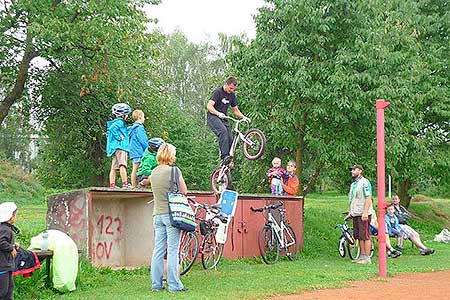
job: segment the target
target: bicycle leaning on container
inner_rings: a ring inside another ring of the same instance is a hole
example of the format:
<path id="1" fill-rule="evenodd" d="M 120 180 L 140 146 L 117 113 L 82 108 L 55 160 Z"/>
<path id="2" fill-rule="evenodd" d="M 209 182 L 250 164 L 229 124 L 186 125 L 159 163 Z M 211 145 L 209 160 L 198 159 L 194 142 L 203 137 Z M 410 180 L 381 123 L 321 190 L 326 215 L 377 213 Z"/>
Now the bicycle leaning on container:
<path id="1" fill-rule="evenodd" d="M 201 261 L 204 269 L 212 269 L 216 267 L 222 257 L 224 244 L 222 241 L 222 235 L 227 233 L 221 232 L 228 220 L 228 217 L 221 212 L 220 204 L 209 205 L 200 203 L 195 200 L 195 197 L 188 197 L 189 201 L 194 208 L 196 218 L 199 222 L 200 233 L 203 237 L 201 243 L 200 242 L 197 232 L 184 232 L 181 239 L 179 255 L 181 270 L 180 274 L 183 275 L 187 273 L 192 267 L 199 253 L 201 253 Z M 200 217 L 200 210 L 205 211 L 205 218 Z"/>
<path id="2" fill-rule="evenodd" d="M 262 259 L 267 264 L 274 264 L 279 260 L 280 251 L 284 251 L 287 257 L 291 260 L 297 260 L 299 252 L 298 243 L 294 231 L 285 218 L 285 210 L 283 201 L 277 202 L 279 203 L 267 205 L 261 208 L 256 208 L 250 207 L 251 211 L 256 212 L 267 212 L 265 219 L 265 224 L 259 233 L 258 244 Z M 272 213 L 273 210 L 279 210 L 280 222 L 276 220 Z"/>

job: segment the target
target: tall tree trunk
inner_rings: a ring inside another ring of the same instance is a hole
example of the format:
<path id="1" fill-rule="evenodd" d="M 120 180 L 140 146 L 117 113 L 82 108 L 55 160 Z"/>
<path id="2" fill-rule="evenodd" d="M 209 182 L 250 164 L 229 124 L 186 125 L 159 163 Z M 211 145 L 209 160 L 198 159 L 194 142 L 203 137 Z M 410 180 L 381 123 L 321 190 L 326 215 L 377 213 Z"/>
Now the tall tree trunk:
<path id="1" fill-rule="evenodd" d="M 28 70 L 32 59 L 38 56 L 38 52 L 34 48 L 32 43 L 32 39 L 31 34 L 27 33 L 25 44 L 25 49 L 23 57 L 21 62 L 13 89 L 6 96 L 0 104 L 0 125 L 8 114 L 10 109 L 13 104 L 21 98 L 23 93 L 25 84 L 28 77 Z"/>
<path id="2" fill-rule="evenodd" d="M 311 191 L 318 179 L 321 171 L 323 169 L 324 165 L 322 162 L 315 170 L 313 175 L 310 180 L 306 186 L 302 191 L 302 196 L 305 196 Z"/>
<path id="3" fill-rule="evenodd" d="M 299 190 L 302 191 L 302 184 L 301 180 L 304 166 L 303 165 L 304 158 L 305 140 L 304 141 L 305 133 L 305 126 L 307 119 L 307 113 L 304 113 L 303 116 L 302 124 L 298 124 L 295 126 L 299 133 L 299 136 L 298 147 L 296 150 L 296 157 L 295 157 L 297 169 L 296 167 L 296 175 L 298 176 L 299 180 Z"/>
<path id="4" fill-rule="evenodd" d="M 401 180 L 398 184 L 398 195 L 400 199 L 401 205 L 402 205 L 406 208 L 408 208 L 410 204 L 411 198 L 412 198 L 408 193 L 409 190 L 411 185 L 411 180 L 409 179 L 403 179 L 405 180 Z"/>

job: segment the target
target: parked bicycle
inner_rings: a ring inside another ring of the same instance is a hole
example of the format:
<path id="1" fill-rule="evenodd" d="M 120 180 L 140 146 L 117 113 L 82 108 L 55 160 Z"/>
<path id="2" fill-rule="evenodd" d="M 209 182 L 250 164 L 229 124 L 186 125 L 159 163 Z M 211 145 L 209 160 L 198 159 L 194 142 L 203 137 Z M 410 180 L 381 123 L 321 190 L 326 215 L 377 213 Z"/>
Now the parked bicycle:
<path id="1" fill-rule="evenodd" d="M 228 159 L 222 163 L 220 167 L 213 171 L 211 178 L 211 185 L 212 189 L 216 194 L 220 194 L 225 189 L 230 188 L 231 184 L 231 171 L 234 167 L 233 159 L 238 142 L 241 140 L 243 141 L 243 152 L 245 157 L 250 160 L 255 160 L 261 157 L 265 151 L 266 143 L 266 138 L 262 131 L 255 129 L 250 129 L 245 135 L 238 129 L 241 122 L 250 122 L 242 119 L 240 120 L 227 116 L 226 118 L 234 122 L 235 124 L 233 130 L 235 132 Z"/>
<path id="2" fill-rule="evenodd" d="M 341 224 L 337 224 L 334 229 L 338 228 L 342 231 L 338 241 L 338 249 L 339 255 L 344 259 L 347 253 L 348 253 L 349 258 L 352 260 L 358 259 L 360 255 L 360 249 L 358 240 L 354 238 L 352 229 L 350 229 L 347 220 L 343 220 L 345 221 Z M 371 248 L 370 257 L 372 257 L 374 253 L 374 244 L 371 238 L 372 243 Z M 343 213 L 346 214 L 348 213 Z"/>
<path id="3" fill-rule="evenodd" d="M 195 197 L 188 197 L 189 202 L 194 206 L 194 211 L 196 214 L 196 218 L 199 222 L 200 233 L 203 237 L 201 243 L 197 233 L 197 232 L 184 233 L 180 245 L 180 260 L 181 270 L 180 274 L 183 275 L 187 273 L 192 267 L 199 253 L 201 254 L 201 261 L 204 269 L 212 269 L 216 267 L 222 257 L 224 244 L 221 241 L 220 235 L 224 233 L 219 231 L 222 227 L 228 221 L 228 217 L 222 213 L 218 204 L 210 205 L 200 203 L 195 200 Z M 203 218 L 199 216 L 199 215 L 204 213 L 205 217 Z"/>
<path id="4" fill-rule="evenodd" d="M 334 229 L 339 228 L 341 231 L 341 236 L 339 237 L 338 248 L 339 255 L 343 258 L 345 257 L 347 252 L 348 252 L 349 258 L 353 260 L 358 258 L 360 254 L 360 250 L 358 244 L 358 242 L 353 236 L 352 230 L 349 228 L 347 220 L 346 221 L 345 219 L 343 224 L 337 224 Z"/>
<path id="5" fill-rule="evenodd" d="M 285 218 L 285 207 L 281 208 L 284 204 L 281 200 L 279 203 L 267 205 L 261 208 L 256 208 L 250 207 L 251 210 L 255 212 L 262 212 L 266 211 L 268 213 L 265 217 L 265 223 L 262 229 L 259 231 L 258 244 L 262 259 L 267 264 L 274 264 L 279 260 L 280 251 L 284 251 L 287 257 L 291 260 L 297 260 L 299 252 L 297 239 L 294 231 Z M 278 210 L 280 216 L 280 220 L 278 223 L 272 213 L 273 210 Z"/>

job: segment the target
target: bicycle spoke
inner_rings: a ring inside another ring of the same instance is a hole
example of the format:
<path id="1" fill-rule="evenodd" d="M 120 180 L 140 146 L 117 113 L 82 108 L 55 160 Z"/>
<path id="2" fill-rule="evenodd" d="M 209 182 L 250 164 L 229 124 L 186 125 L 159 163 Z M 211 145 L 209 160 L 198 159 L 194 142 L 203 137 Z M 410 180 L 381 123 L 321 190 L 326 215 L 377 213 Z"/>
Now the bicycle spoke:
<path id="1" fill-rule="evenodd" d="M 264 262 L 268 264 L 272 264 L 277 262 L 279 257 L 279 242 L 275 234 L 270 226 L 264 226 L 261 230 L 259 236 L 258 243 L 261 255 Z"/>

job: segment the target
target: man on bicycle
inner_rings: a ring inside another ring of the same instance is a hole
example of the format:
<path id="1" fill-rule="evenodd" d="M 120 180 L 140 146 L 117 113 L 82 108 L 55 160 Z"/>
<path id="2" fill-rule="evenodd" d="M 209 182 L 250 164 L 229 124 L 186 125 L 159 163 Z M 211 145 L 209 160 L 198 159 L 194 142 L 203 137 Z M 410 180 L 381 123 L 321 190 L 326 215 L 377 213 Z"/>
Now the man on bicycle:
<path id="1" fill-rule="evenodd" d="M 234 92 L 237 86 L 237 81 L 235 77 L 230 77 L 225 81 L 224 85 L 215 90 L 207 104 L 207 123 L 219 140 L 220 156 L 224 163 L 227 163 L 231 146 L 233 141 L 232 129 L 226 118 L 228 109 L 231 104 L 232 111 L 238 118 L 250 121 L 250 119 L 243 115 L 239 109 L 237 100 Z"/>

